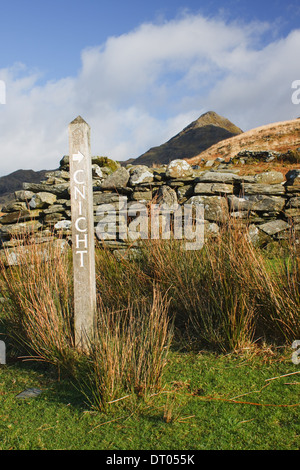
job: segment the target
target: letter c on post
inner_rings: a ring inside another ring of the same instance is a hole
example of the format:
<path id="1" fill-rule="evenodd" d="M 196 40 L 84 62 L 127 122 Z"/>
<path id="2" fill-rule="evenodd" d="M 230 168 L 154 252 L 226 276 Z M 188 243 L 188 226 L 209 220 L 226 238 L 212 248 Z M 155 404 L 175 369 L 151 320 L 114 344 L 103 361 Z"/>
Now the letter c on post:
<path id="1" fill-rule="evenodd" d="M 86 227 L 82 229 L 82 228 L 79 227 L 79 221 L 83 220 L 86 221 L 86 218 L 84 217 L 79 217 L 76 221 L 75 223 L 75 227 L 77 231 L 82 232 L 87 232 L 87 228 Z"/>

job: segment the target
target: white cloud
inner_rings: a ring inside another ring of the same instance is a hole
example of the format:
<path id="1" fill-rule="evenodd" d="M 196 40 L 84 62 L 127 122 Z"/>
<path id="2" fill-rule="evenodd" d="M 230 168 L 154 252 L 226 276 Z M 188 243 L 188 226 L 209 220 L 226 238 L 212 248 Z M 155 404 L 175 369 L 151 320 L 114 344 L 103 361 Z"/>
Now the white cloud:
<path id="1" fill-rule="evenodd" d="M 244 130 L 276 120 L 290 119 L 299 115 L 300 111 L 291 101 L 291 83 L 300 77 L 299 60 L 300 30 L 291 32 L 289 36 L 264 45 L 262 39 L 265 32 L 271 29 L 271 25 L 256 22 L 249 24 L 228 23 L 221 19 L 207 19 L 199 15 L 188 15 L 175 20 L 158 24 L 145 24 L 122 36 L 108 38 L 105 44 L 81 51 L 82 66 L 77 76 L 56 80 L 40 85 L 41 75 L 37 70 L 27 70 L 25 65 L 17 64 L 8 69 L 0 70 L 0 79 L 5 80 L 7 92 L 6 105 L 0 105 L 0 144 L 1 152 L 0 175 L 22 168 L 55 168 L 63 154 L 68 153 L 67 125 L 78 113 L 85 118 L 92 128 L 92 150 L 94 154 L 111 156 L 116 159 L 125 159 L 138 156 L 152 146 L 158 145 L 170 138 L 202 113 L 211 109 L 227 117 Z"/>

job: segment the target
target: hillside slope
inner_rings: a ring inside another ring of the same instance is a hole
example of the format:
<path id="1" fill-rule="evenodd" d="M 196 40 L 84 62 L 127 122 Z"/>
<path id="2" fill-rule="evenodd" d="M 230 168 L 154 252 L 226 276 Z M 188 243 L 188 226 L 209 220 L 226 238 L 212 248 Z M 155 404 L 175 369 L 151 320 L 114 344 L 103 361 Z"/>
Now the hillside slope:
<path id="1" fill-rule="evenodd" d="M 241 134 L 243 131 L 225 118 L 212 111 L 209 111 L 201 116 L 164 144 L 152 148 L 137 158 L 132 162 L 134 165 L 143 164 L 150 166 L 153 164 L 167 164 L 172 160 L 176 159 L 191 158 L 210 147 L 214 144 L 229 138 L 235 135 Z"/>
<path id="2" fill-rule="evenodd" d="M 272 151 L 284 153 L 290 150 L 295 150 L 300 147 L 300 118 L 292 120 L 273 123 L 255 128 L 236 136 L 230 138 L 224 142 L 220 142 L 213 145 L 192 158 L 188 159 L 189 163 L 194 164 L 198 164 L 202 159 L 209 160 L 215 159 L 218 157 L 228 159 L 232 158 L 242 150 L 259 151 Z"/>

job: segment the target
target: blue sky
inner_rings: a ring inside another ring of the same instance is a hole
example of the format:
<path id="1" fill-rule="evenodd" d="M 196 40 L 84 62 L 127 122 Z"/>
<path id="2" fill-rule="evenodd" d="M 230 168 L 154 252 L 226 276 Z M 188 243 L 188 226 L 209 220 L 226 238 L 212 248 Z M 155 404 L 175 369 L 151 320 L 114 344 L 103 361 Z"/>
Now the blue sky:
<path id="1" fill-rule="evenodd" d="M 245 130 L 275 121 L 290 119 L 300 116 L 300 107 L 291 102 L 291 83 L 300 78 L 300 4 L 295 1 L 250 1 L 239 0 L 217 1 L 173 0 L 144 2 L 140 1 L 60 0 L 0 0 L 0 80 L 6 84 L 6 104 L 0 104 L 0 176 L 22 168 L 39 170 L 55 168 L 63 155 L 68 152 L 67 125 L 80 113 L 92 127 L 92 153 L 122 160 L 138 156 L 153 146 L 163 143 L 204 112 L 213 110 L 226 117 Z"/>

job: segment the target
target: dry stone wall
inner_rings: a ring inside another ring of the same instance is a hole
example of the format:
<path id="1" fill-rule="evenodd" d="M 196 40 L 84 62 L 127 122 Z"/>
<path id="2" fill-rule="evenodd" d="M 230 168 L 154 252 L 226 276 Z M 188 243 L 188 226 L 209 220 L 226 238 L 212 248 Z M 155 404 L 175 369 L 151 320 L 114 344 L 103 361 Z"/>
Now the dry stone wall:
<path id="1" fill-rule="evenodd" d="M 120 209 L 120 196 L 126 197 L 127 208 L 139 201 L 145 205 L 153 202 L 161 204 L 204 204 L 205 236 L 217 234 L 221 224 L 226 222 L 229 216 L 238 222 L 242 227 L 248 224 L 250 237 L 255 244 L 266 244 L 271 241 L 284 239 L 289 237 L 292 229 L 300 239 L 300 169 L 289 171 L 284 177 L 281 172 L 270 171 L 252 176 L 241 176 L 232 163 L 217 162 L 211 167 L 190 166 L 185 160 L 174 160 L 169 165 L 156 168 L 149 168 L 143 165 L 122 167 L 118 164 L 107 159 L 92 157 L 95 231 L 100 219 L 98 208 L 104 204 L 109 204 L 117 213 Z M 61 160 L 59 170 L 46 173 L 46 180 L 39 184 L 31 183 L 23 183 L 23 190 L 15 192 L 15 201 L 1 208 L 4 214 L 0 217 L 0 234 L 1 248 L 0 255 L 3 259 L 3 249 L 10 255 L 10 264 L 16 263 L 15 246 L 21 242 L 15 237 L 22 233 L 26 233 L 28 242 L 43 243 L 56 240 L 60 234 L 64 243 L 71 243 L 71 206 L 69 190 L 68 156 Z M 98 242 L 107 246 L 113 250 L 125 250 L 132 241 L 122 239 L 117 231 L 115 239 Z M 122 214 L 122 222 L 128 224 L 128 219 Z"/>

